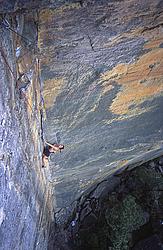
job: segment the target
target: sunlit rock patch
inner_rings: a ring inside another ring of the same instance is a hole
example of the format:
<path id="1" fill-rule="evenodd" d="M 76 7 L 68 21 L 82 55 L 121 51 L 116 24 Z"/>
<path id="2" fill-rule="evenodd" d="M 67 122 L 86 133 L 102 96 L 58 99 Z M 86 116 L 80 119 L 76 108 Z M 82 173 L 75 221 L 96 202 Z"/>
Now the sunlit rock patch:
<path id="1" fill-rule="evenodd" d="M 145 101 L 155 97 L 159 95 L 163 95 L 163 78 L 162 74 L 163 64 L 163 49 L 158 48 L 140 57 L 140 59 L 133 64 L 125 65 L 127 64 L 122 64 L 117 66 L 112 70 L 107 72 L 101 77 L 103 81 L 104 91 L 106 91 L 105 88 L 109 88 L 108 85 L 111 87 L 112 85 L 112 81 L 116 81 L 117 84 L 121 85 L 121 89 L 114 100 L 110 108 L 112 112 L 119 115 L 128 114 L 132 113 L 136 108 L 136 111 L 141 113 L 141 107 L 136 107 Z M 131 105 L 135 106 L 130 109 Z"/>
<path id="2" fill-rule="evenodd" d="M 46 80 L 44 84 L 45 84 L 44 87 L 43 93 L 45 104 L 45 108 L 47 109 L 53 106 L 56 98 L 59 93 L 59 91 L 60 93 L 64 83 L 64 79 L 60 78 L 62 79 L 56 79 Z"/>
<path id="3" fill-rule="evenodd" d="M 0 64 L 0 76 L 1 80 L 0 101 L 0 180 L 1 184 L 0 199 L 0 249 L 6 250 L 11 249 L 46 249 L 49 235 L 49 225 L 54 218 L 52 200 L 51 201 L 52 191 L 49 182 L 48 183 L 46 173 L 42 168 L 42 152 L 43 148 L 41 115 L 42 107 L 41 88 L 38 53 L 36 53 L 37 35 L 37 27 L 36 23 L 37 19 L 34 12 L 28 13 L 20 13 L 4 14 L 0 16 L 0 20 L 4 18 L 4 26 L 1 22 L 0 33 L 1 41 Z"/>
<path id="4" fill-rule="evenodd" d="M 50 166 L 52 178 L 56 193 L 56 205 L 58 209 L 67 206 L 89 186 L 98 180 L 122 167 L 123 163 L 153 149 L 159 148 L 163 140 L 163 119 L 161 115 L 162 110 L 163 96 L 162 70 L 163 66 L 162 37 L 163 39 L 162 25 L 163 11 L 159 1 L 121 1 L 93 1 L 89 0 L 73 4 L 66 4 L 53 9 L 44 9 L 39 12 L 39 40 L 41 75 L 44 82 L 44 96 L 46 109 L 45 138 L 51 142 L 56 141 L 56 133 L 60 134 L 61 142 L 65 144 L 64 152 L 51 158 Z"/>

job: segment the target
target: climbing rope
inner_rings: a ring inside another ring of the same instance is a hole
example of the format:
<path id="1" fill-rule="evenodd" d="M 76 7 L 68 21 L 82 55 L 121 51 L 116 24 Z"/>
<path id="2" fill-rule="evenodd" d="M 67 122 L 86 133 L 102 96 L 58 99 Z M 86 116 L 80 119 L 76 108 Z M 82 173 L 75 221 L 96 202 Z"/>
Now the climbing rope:
<path id="1" fill-rule="evenodd" d="M 41 108 L 40 110 L 41 122 L 36 115 L 34 115 L 36 120 L 37 120 L 38 123 L 41 123 L 40 129 L 41 131 L 41 139 L 44 147 L 45 143 L 48 144 L 44 139 L 43 124 L 43 116 L 42 118 L 43 114 L 41 112 Z M 3 60 L 4 58 L 4 61 L 8 68 L 16 83 L 17 83 L 17 79 L 8 62 L 6 58 L 6 55 L 5 55 L 3 50 L 0 46 L 0 50 Z M 34 113 L 33 109 L 27 98 L 25 93 L 22 90 L 21 93 L 23 96 L 27 105 L 30 109 L 32 113 L 33 115 Z M 50 144 L 49 144 L 52 148 L 54 146 Z"/>
<path id="2" fill-rule="evenodd" d="M 31 47 L 32 45 L 34 49 L 36 47 L 36 43 L 34 43 L 26 37 L 20 34 L 12 28 L 9 22 L 4 18 L 2 18 L 0 25 L 6 29 L 9 30 L 14 33 L 18 36 L 22 38 L 23 40 L 28 42 L 28 44 L 29 42 Z M 11 68 L 6 58 L 6 56 L 2 48 L 2 44 L 0 50 L 5 63 L 7 66 L 11 74 L 16 82 L 16 85 L 18 80 L 14 74 L 14 73 Z M 48 143 L 44 138 L 43 127 L 43 112 L 41 112 L 42 108 L 41 106 L 40 110 L 41 122 L 41 138 L 44 145 L 46 144 L 47 145 L 52 146 L 50 147 L 54 148 L 52 144 Z M 33 115 L 34 112 L 33 109 L 26 96 L 24 92 L 22 90 L 21 93 L 23 96 L 25 100 L 25 101 L 29 107 Z M 23 57 L 28 53 L 31 51 L 29 50 L 20 57 Z M 39 73 L 39 59 L 38 62 L 37 69 Z M 39 74 L 38 76 L 38 80 L 41 87 L 40 79 Z M 37 117 L 36 115 L 35 117 L 38 122 L 40 122 Z M 40 96 L 43 98 L 41 94 L 40 92 Z"/>
<path id="3" fill-rule="evenodd" d="M 17 85 L 18 78 L 17 80 L 16 76 L 14 74 L 14 73 L 11 68 L 6 58 L 7 57 L 4 52 L 2 48 L 2 42 L 0 45 L 1 45 L 0 50 L 2 57 L 9 70 L 9 71 L 13 77 Z M 22 91 L 21 92 L 21 93 L 23 96 L 27 105 L 30 109 L 33 115 L 34 112 L 32 106 L 29 102 L 27 98 L 25 93 Z M 44 145 L 43 133 L 42 118 L 41 120 L 41 134 L 42 134 L 41 138 L 43 142 Z M 39 122 L 40 122 L 37 117 L 35 114 L 36 121 L 37 120 Z M 15 32 L 16 34 L 22 37 L 21 35 L 16 32 Z M 13 31 L 14 30 L 10 29 L 11 30 Z M 25 38 L 24 36 L 23 38 Z M 38 62 L 39 64 L 39 61 Z M 38 66 L 39 68 L 39 65 Z M 39 77 L 38 78 L 39 80 Z"/>
<path id="4" fill-rule="evenodd" d="M 17 79 L 14 74 L 6 58 L 6 55 L 4 53 L 2 48 L 0 48 L 1 54 L 4 60 L 4 61 L 8 68 L 15 81 L 17 82 Z M 23 95 L 28 105 L 32 111 L 33 112 L 32 106 L 30 104 L 26 96 L 23 92 L 21 92 Z"/>
<path id="5" fill-rule="evenodd" d="M 13 29 L 8 21 L 4 18 L 2 18 L 1 25 L 3 27 L 8 30 L 12 31 L 14 33 L 18 36 L 22 38 L 24 40 L 29 42 L 31 46 L 32 45 L 35 45 L 34 48 L 36 45 L 36 43 L 34 43 L 30 40 L 27 37 L 23 36 L 17 32 Z M 2 43 L 1 45 L 1 49 L 0 47 L 1 54 L 6 64 L 9 69 L 9 70 L 11 73 L 11 74 L 16 82 L 17 84 L 17 79 L 8 62 L 6 58 L 5 52 L 4 54 L 2 47 Z M 33 112 L 34 114 L 33 109 L 26 96 L 25 93 L 24 94 L 22 90 L 21 93 L 23 95 L 26 102 L 30 109 L 31 109 L 33 115 Z M 24 57 L 27 53 L 26 53 L 21 57 Z M 27 52 L 29 53 L 30 51 Z M 37 120 L 37 117 L 36 118 Z"/>
<path id="6" fill-rule="evenodd" d="M 8 62 L 7 63 L 6 55 L 5 55 L 3 50 L 2 47 L 0 48 L 1 54 L 6 64 L 9 69 L 9 70 L 11 73 L 14 79 L 16 79 L 16 78 Z"/>
<path id="7" fill-rule="evenodd" d="M 21 58 L 22 58 L 29 53 L 31 53 L 31 46 L 32 46 L 34 50 L 37 46 L 37 42 L 33 42 L 26 37 L 22 35 L 13 29 L 8 21 L 4 18 L 2 18 L 2 20 L 0 24 L 1 26 L 7 30 L 9 30 L 14 33 L 18 36 L 22 38 L 23 40 L 28 42 L 30 47 L 30 48 L 27 49 L 29 50 L 22 55 L 21 54 Z"/>
<path id="8" fill-rule="evenodd" d="M 9 22 L 4 18 L 3 17 L 1 24 L 1 26 L 8 30 L 9 30 L 14 33 L 18 36 L 22 38 L 23 40 L 29 42 L 32 46 L 32 44 L 36 46 L 36 43 L 33 42 L 26 37 L 20 34 L 12 28 Z"/>

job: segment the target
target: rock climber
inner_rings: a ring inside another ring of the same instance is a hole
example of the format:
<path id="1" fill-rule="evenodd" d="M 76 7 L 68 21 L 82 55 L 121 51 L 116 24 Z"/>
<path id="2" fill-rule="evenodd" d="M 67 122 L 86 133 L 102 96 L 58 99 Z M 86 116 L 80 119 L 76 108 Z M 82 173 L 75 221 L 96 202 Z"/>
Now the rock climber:
<path id="1" fill-rule="evenodd" d="M 42 167 L 46 167 L 46 164 L 47 166 L 49 160 L 48 160 L 51 153 L 61 152 L 64 148 L 64 145 L 62 144 L 53 144 L 45 143 L 47 144 L 44 148 L 42 158 Z"/>

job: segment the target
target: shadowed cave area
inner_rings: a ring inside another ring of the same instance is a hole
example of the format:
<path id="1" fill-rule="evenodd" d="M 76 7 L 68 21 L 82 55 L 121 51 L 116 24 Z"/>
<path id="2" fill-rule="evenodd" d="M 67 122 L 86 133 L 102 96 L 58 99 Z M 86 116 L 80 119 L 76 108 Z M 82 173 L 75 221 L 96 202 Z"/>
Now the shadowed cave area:
<path id="1" fill-rule="evenodd" d="M 163 249 L 162 240 L 163 242 L 163 209 L 163 198 L 162 187 L 163 187 L 162 162 L 163 158 L 161 157 L 138 166 L 130 165 L 121 172 L 105 180 L 97 185 L 79 200 L 74 210 L 73 214 L 65 226 L 69 233 L 68 236 L 68 243 L 71 249 L 102 249 L 130 249 L 134 250 L 147 249 Z"/>
<path id="2" fill-rule="evenodd" d="M 0 166 L 0 250 L 33 250 L 147 250 L 163 250 L 163 92 L 163 0 L 157 0 L 50 0 L 0 0 Z M 60 154 L 58 149 L 48 154 L 45 164 L 43 157 L 47 146 L 64 144 Z"/>

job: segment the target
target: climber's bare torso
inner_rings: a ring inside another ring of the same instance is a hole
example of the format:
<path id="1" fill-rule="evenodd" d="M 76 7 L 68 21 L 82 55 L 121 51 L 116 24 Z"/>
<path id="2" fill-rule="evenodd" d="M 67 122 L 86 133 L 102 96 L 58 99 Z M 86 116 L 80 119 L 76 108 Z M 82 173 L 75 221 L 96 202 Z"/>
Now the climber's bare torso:
<path id="1" fill-rule="evenodd" d="M 44 148 L 42 156 L 42 167 L 47 167 L 49 162 L 49 157 L 51 153 L 61 152 L 64 148 L 64 145 L 60 144 L 53 144 L 45 143 L 47 144 Z"/>

